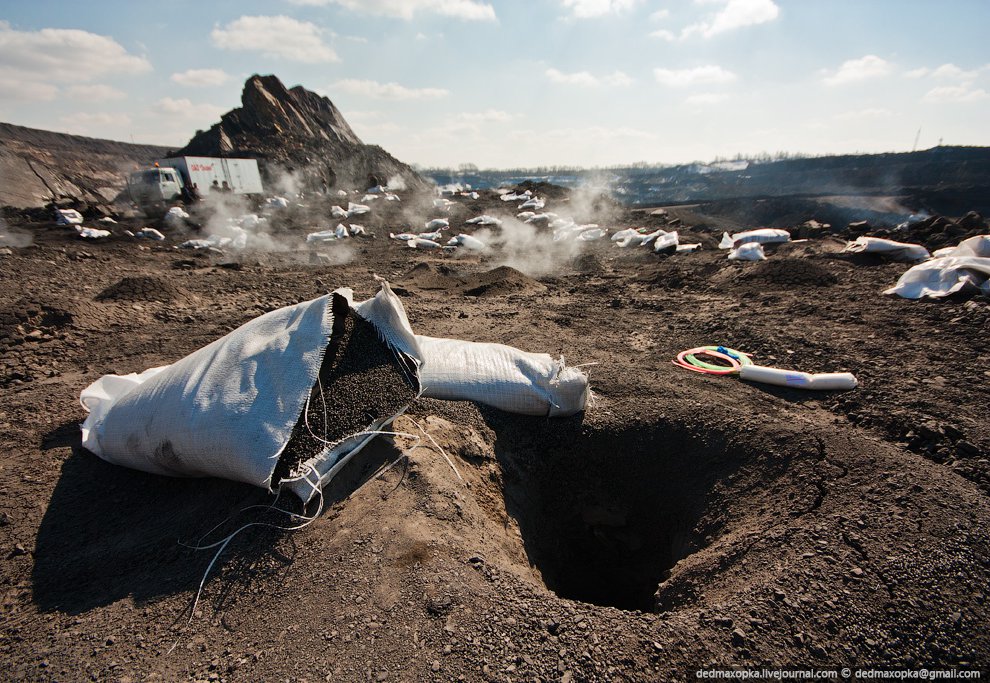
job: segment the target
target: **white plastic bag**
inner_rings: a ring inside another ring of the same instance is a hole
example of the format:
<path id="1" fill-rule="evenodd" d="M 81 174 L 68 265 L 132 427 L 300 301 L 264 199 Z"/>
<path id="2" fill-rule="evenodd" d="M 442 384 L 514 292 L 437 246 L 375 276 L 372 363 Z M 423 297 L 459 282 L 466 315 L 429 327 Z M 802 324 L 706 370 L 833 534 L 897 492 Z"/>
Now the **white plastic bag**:
<path id="1" fill-rule="evenodd" d="M 967 288 L 975 288 L 990 294 L 990 235 L 981 235 L 968 238 L 950 250 L 940 250 L 936 253 L 944 255 L 914 266 L 902 275 L 895 286 L 885 291 L 884 294 L 896 294 L 904 298 L 917 299 L 924 297 L 935 298 L 943 297 Z"/>
<path id="2" fill-rule="evenodd" d="M 62 225 L 81 225 L 84 219 L 82 215 L 77 211 L 73 209 L 61 209 L 56 211 L 57 224 Z"/>
<path id="3" fill-rule="evenodd" d="M 769 244 L 782 243 L 790 240 L 790 235 L 786 230 L 765 228 L 761 228 L 734 234 L 730 236 L 729 233 L 725 232 L 719 245 L 719 249 L 731 249 L 741 245 L 750 243 Z"/>
<path id="4" fill-rule="evenodd" d="M 753 242 L 749 242 L 741 245 L 731 250 L 728 255 L 728 260 L 752 261 L 767 260 L 761 243 Z"/>
<path id="5" fill-rule="evenodd" d="M 854 241 L 848 243 L 842 251 L 848 253 L 872 253 L 881 254 L 895 260 L 914 261 L 924 260 L 932 257 L 927 249 L 921 245 L 901 242 L 874 237 L 860 236 Z"/>

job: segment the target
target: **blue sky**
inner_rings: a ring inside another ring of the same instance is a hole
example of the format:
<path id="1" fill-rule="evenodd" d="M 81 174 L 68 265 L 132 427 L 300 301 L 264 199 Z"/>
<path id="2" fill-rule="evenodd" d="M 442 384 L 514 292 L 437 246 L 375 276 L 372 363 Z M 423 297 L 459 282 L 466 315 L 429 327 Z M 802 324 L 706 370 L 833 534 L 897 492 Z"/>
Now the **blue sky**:
<path id="1" fill-rule="evenodd" d="M 299 84 L 331 97 L 363 141 L 381 145 L 403 161 L 427 166 L 472 163 L 485 167 L 685 162 L 761 152 L 836 153 L 911 150 L 920 127 L 919 150 L 939 144 L 990 145 L 990 46 L 984 33 L 990 24 L 990 3 L 985 0 L 664 0 L 242 0 L 143 2 L 36 0 L 32 2 L 0 2 L 0 120 L 51 130 L 177 146 L 237 105 L 244 80 L 253 73 L 274 73 L 289 86 Z"/>

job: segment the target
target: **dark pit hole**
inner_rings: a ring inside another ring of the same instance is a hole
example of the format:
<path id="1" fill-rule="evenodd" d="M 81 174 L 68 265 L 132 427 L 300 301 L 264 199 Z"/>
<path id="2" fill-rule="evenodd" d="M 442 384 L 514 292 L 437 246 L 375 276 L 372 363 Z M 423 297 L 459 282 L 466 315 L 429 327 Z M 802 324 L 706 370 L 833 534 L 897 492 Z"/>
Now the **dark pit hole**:
<path id="1" fill-rule="evenodd" d="M 737 448 L 728 448 L 719 434 L 691 435 L 686 429 L 667 424 L 579 435 L 576 439 L 548 445 L 510 446 L 501 452 L 507 508 L 519 524 L 528 559 L 539 571 L 547 588 L 563 598 L 639 612 L 657 612 L 655 595 L 660 583 L 669 578 L 671 568 L 680 560 L 710 544 L 723 524 L 725 482 L 745 459 Z"/>

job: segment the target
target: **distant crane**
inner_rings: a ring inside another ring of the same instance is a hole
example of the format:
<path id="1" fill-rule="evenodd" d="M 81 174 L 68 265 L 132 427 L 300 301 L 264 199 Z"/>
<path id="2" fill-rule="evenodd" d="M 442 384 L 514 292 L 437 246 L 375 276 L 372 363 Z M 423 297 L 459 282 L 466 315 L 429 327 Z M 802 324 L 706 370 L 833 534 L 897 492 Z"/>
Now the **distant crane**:
<path id="1" fill-rule="evenodd" d="M 921 128 L 920 126 L 915 137 L 914 144 L 912 150 L 912 152 L 916 151 L 920 137 L 921 132 Z"/>

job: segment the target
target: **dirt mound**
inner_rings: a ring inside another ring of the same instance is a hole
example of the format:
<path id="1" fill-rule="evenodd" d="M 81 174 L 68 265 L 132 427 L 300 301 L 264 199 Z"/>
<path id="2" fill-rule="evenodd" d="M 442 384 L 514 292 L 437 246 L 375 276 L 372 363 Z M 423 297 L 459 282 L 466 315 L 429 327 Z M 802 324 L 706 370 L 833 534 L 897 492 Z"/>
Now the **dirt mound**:
<path id="1" fill-rule="evenodd" d="M 186 292 L 181 288 L 159 277 L 153 276 L 128 276 L 102 291 L 95 297 L 97 301 L 156 301 L 166 303 L 187 296 Z"/>
<path id="2" fill-rule="evenodd" d="M 502 266 L 493 270 L 465 277 L 462 288 L 463 294 L 470 296 L 485 297 L 503 296 L 509 294 L 534 294 L 544 292 L 546 287 L 530 277 L 515 269 L 507 266 Z"/>
<path id="3" fill-rule="evenodd" d="M 739 279 L 751 283 L 762 283 L 780 286 L 792 286 L 801 287 L 808 286 L 825 287 L 837 284 L 838 280 L 837 276 L 820 264 L 802 259 L 786 259 L 771 259 L 760 263 L 752 269 L 742 274 Z"/>
<path id="4" fill-rule="evenodd" d="M 288 88 L 274 75 L 252 75 L 245 83 L 241 98 L 242 106 L 223 114 L 219 123 L 193 137 L 185 147 L 172 154 L 176 156 L 246 156 L 259 159 L 263 174 L 274 176 L 288 168 L 297 174 L 305 187 L 318 191 L 324 182 L 329 186 L 360 187 L 386 183 L 391 177 L 400 176 L 409 189 L 425 188 L 426 184 L 416 172 L 378 146 L 363 144 L 330 99 L 298 86 Z"/>
<path id="5" fill-rule="evenodd" d="M 447 266 L 422 263 L 415 266 L 400 283 L 401 287 L 408 290 L 437 290 L 477 297 L 492 297 L 510 294 L 534 294 L 546 291 L 545 286 L 514 268 L 503 266 L 482 273 L 460 274 Z"/>
<path id="6" fill-rule="evenodd" d="M 416 265 L 410 271 L 400 282 L 407 288 L 417 288 L 423 290 L 445 290 L 454 288 L 462 284 L 453 269 L 445 265 L 436 265 L 424 262 Z"/>

